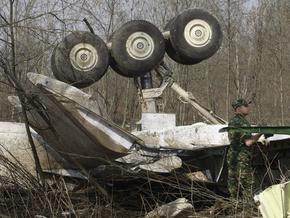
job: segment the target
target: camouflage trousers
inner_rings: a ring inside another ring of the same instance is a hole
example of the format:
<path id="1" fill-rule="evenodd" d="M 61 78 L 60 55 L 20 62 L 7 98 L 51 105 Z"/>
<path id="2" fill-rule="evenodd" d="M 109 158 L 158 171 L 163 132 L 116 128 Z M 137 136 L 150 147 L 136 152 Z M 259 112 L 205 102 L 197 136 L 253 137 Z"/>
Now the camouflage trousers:
<path id="1" fill-rule="evenodd" d="M 227 156 L 228 168 L 228 187 L 231 197 L 237 199 L 242 198 L 244 202 L 253 203 L 253 187 L 254 183 L 253 170 L 251 164 L 252 155 L 250 150 L 244 149 L 239 150 L 241 151 L 236 151 L 231 148 L 229 148 Z"/>

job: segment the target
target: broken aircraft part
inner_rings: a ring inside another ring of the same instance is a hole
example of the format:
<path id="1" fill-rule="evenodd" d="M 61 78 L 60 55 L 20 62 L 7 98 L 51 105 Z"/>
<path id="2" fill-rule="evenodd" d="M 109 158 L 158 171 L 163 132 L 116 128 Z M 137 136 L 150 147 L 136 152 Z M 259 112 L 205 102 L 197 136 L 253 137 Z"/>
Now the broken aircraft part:
<path id="1" fill-rule="evenodd" d="M 226 182 L 225 166 L 226 148 L 229 144 L 227 133 L 219 133 L 225 124 L 210 125 L 203 123 L 198 123 L 186 126 L 175 126 L 175 120 L 172 114 L 144 114 L 141 124 L 143 130 L 130 133 L 122 129 L 108 120 L 107 116 L 103 109 L 102 101 L 91 96 L 72 86 L 57 80 L 39 74 L 29 73 L 28 77 L 30 82 L 26 90 L 33 100 L 35 107 L 31 107 L 28 112 L 30 124 L 55 151 L 70 165 L 70 169 L 77 170 L 81 168 L 92 169 L 107 165 L 111 167 L 110 163 L 120 163 L 131 172 L 142 170 L 161 173 L 170 173 L 175 170 L 185 174 L 201 171 L 207 171 L 207 182 Z M 269 138 L 271 144 L 267 149 L 267 157 L 274 165 L 278 160 L 282 170 L 286 170 L 288 157 L 284 151 L 289 148 L 289 136 L 285 138 L 276 136 Z M 263 154 L 257 148 L 256 166 L 264 166 Z M 159 124 L 169 116 L 171 120 L 164 129 Z M 14 98 L 10 98 L 14 104 L 18 105 Z M 212 114 L 208 113 L 208 116 L 216 117 Z M 118 179 L 122 178 L 121 172 Z"/>
<path id="2" fill-rule="evenodd" d="M 255 201 L 258 205 L 259 210 L 260 210 L 263 217 L 264 218 L 276 218 L 289 217 L 290 213 L 290 182 L 286 182 L 286 183 L 274 185 L 269 187 L 265 190 L 258 194 L 254 197 Z"/>
<path id="3" fill-rule="evenodd" d="M 141 142 L 138 138 L 120 128 L 111 122 L 103 118 L 98 102 L 80 90 L 67 84 L 39 74 L 28 73 L 28 77 L 31 83 L 30 95 L 38 96 L 34 98 L 35 105 L 41 104 L 43 106 L 32 108 L 28 111 L 30 124 L 34 127 L 35 131 L 39 133 L 44 139 L 50 145 L 77 168 L 79 163 L 82 167 L 89 168 L 94 168 L 100 163 L 115 159 L 126 155 L 129 149 L 136 143 Z"/>

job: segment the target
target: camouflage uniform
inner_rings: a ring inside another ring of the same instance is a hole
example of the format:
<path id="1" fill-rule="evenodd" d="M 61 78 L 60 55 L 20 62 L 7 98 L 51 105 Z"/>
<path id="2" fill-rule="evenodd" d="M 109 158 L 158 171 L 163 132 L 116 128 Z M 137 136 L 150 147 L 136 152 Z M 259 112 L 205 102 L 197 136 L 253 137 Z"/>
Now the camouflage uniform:
<path id="1" fill-rule="evenodd" d="M 252 135 L 246 135 L 242 133 L 233 133 L 229 132 L 230 145 L 227 156 L 228 168 L 228 187 L 231 197 L 236 198 L 241 196 L 244 200 L 248 202 L 252 202 L 252 197 L 253 179 L 251 162 L 252 156 L 252 152 L 250 148 L 245 145 L 245 140 L 250 138 Z M 235 127 L 245 127 L 250 126 L 249 122 L 246 120 L 244 116 L 240 114 L 236 114 L 230 121 L 228 125 Z"/>

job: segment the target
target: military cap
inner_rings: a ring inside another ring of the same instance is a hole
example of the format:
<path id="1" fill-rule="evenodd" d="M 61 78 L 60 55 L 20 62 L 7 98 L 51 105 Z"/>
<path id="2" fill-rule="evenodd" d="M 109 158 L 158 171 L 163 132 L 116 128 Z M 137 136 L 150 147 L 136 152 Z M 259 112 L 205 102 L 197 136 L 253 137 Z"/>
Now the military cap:
<path id="1" fill-rule="evenodd" d="M 251 102 L 250 100 L 249 102 L 242 98 L 238 98 L 240 99 L 236 99 L 236 100 L 232 102 L 232 106 L 235 110 L 236 109 L 241 106 L 248 106 Z"/>

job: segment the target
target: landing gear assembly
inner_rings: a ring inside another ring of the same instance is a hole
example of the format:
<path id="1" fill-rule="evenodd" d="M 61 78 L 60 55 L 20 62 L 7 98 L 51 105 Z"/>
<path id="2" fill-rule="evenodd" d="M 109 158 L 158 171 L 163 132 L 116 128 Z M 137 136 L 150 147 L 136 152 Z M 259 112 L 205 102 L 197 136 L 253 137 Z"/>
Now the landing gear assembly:
<path id="1" fill-rule="evenodd" d="M 140 20 L 135 20 L 127 22 L 113 33 L 107 43 L 104 43 L 101 38 L 94 34 L 92 29 L 89 25 L 90 32 L 74 32 L 69 35 L 61 42 L 55 48 L 51 58 L 51 67 L 54 75 L 57 79 L 75 86 L 79 88 L 83 88 L 91 85 L 101 79 L 110 64 L 113 70 L 122 76 L 134 78 L 141 77 L 141 78 L 149 72 L 159 67 L 163 59 L 166 51 L 171 59 L 181 64 L 190 65 L 196 64 L 214 55 L 221 46 L 222 38 L 222 32 L 219 24 L 216 18 L 204 10 L 198 9 L 188 9 L 174 18 L 167 24 L 163 33 L 160 32 L 158 28 L 148 21 Z"/>

